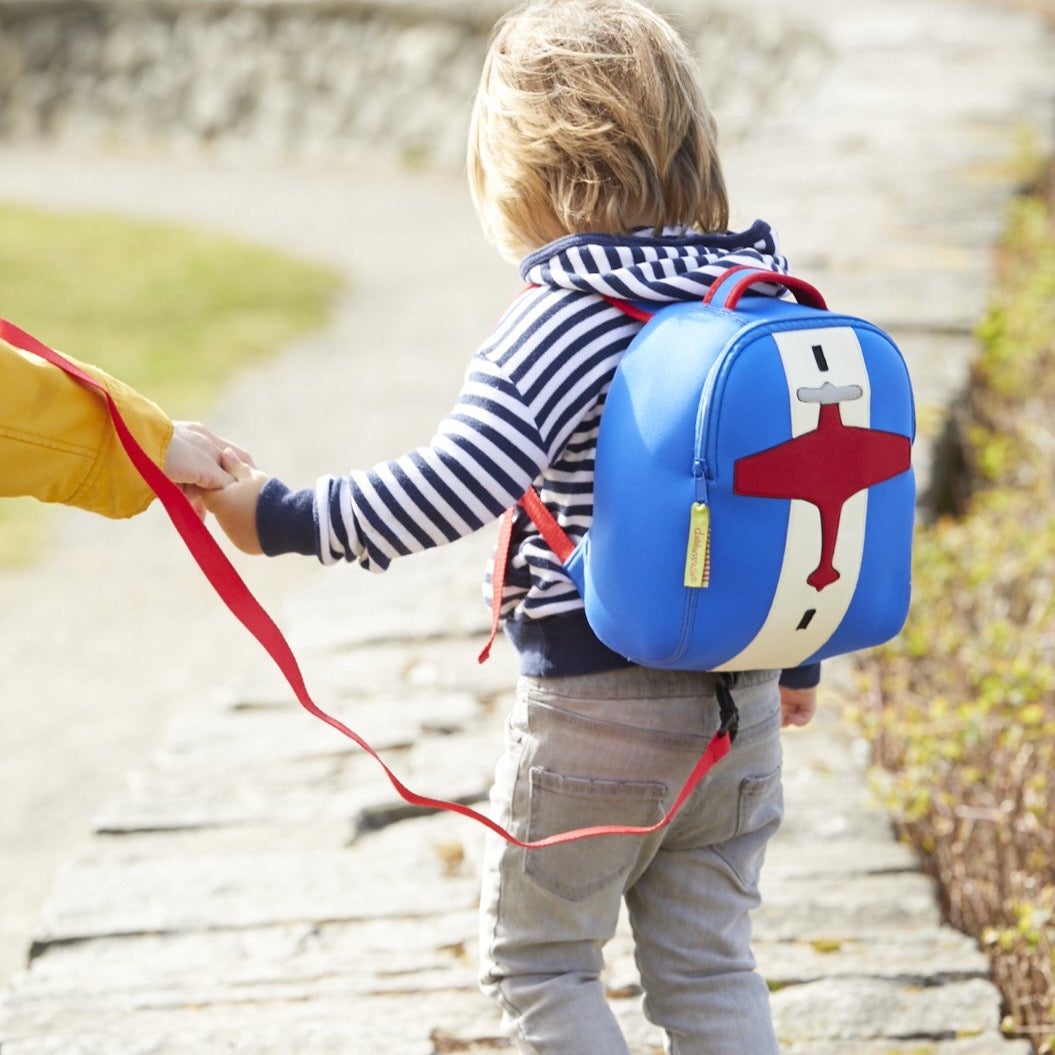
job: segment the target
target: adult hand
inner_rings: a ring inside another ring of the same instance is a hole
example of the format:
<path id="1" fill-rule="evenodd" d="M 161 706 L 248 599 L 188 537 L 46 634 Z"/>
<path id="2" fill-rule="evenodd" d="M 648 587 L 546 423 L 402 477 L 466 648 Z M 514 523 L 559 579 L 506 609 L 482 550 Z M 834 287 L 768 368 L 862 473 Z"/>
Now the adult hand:
<path id="1" fill-rule="evenodd" d="M 164 470 L 173 482 L 182 485 L 191 485 L 206 490 L 223 487 L 232 482 L 234 478 L 220 466 L 224 449 L 232 449 L 244 463 L 253 465 L 251 457 L 228 441 L 217 436 L 208 427 L 196 422 L 175 421 L 173 434 L 167 449 Z"/>

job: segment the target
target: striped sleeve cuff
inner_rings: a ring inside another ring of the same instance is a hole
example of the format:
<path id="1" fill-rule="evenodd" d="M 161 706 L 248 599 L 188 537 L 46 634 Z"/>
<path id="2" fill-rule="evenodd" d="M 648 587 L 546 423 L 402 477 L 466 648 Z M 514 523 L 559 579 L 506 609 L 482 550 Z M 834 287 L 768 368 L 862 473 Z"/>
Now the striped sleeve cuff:
<path id="1" fill-rule="evenodd" d="M 317 534 L 314 510 L 314 489 L 307 489 L 294 492 L 276 478 L 271 478 L 259 492 L 256 514 L 256 526 L 261 548 L 266 555 L 275 556 L 286 553 L 297 553 L 310 556 L 317 556 Z"/>
<path id="2" fill-rule="evenodd" d="M 782 671 L 779 681 L 782 686 L 795 689 L 812 688 L 819 684 L 821 675 L 821 663 L 812 663 L 800 667 L 786 669 Z"/>

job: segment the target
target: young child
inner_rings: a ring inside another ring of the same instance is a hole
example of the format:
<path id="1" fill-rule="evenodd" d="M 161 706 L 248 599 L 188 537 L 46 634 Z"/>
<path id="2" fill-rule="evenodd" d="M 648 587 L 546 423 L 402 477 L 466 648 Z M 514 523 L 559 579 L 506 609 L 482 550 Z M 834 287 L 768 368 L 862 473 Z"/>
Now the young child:
<path id="1" fill-rule="evenodd" d="M 473 197 L 486 232 L 529 284 L 475 353 L 457 403 L 429 445 L 369 469 L 320 479 L 314 488 L 297 492 L 232 457 L 223 462 L 237 482 L 207 500 L 231 540 L 247 552 L 296 552 L 381 570 L 401 555 L 455 540 L 496 519 L 533 484 L 573 540 L 590 525 L 595 441 L 604 398 L 616 365 L 640 325 L 606 302 L 603 295 L 658 303 L 701 298 L 714 278 L 734 263 L 786 270 L 769 226 L 759 221 L 742 233 L 727 232 L 727 202 L 711 118 L 690 52 L 669 25 L 637 0 L 536 0 L 501 20 L 491 42 L 473 115 L 467 164 Z M 782 817 L 780 725 L 784 723 L 805 724 L 814 713 L 816 668 L 792 672 L 760 671 L 739 674 L 734 691 L 742 722 L 736 743 L 667 828 L 648 837 L 603 837 L 527 852 L 489 835 L 481 902 L 482 985 L 498 1001 L 518 1050 L 539 1055 L 624 1055 L 628 1050 L 599 982 L 604 944 L 613 934 L 624 899 L 632 924 L 647 1012 L 677 1055 L 771 1055 L 777 1051 L 764 980 L 754 971 L 748 913 L 759 904 L 758 882 L 765 846 Z M 521 678 L 492 794 L 493 816 L 523 840 L 598 823 L 649 824 L 660 818 L 719 723 L 714 674 L 642 669 L 606 649 L 589 630 L 576 590 L 528 520 L 518 520 L 502 599 L 507 634 L 520 654 Z"/>

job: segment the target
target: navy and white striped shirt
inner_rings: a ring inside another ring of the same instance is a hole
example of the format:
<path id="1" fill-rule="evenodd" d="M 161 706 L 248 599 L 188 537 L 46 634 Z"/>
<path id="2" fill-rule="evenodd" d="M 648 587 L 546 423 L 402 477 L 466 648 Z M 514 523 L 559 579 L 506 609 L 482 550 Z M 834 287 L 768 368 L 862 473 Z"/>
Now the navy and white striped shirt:
<path id="1" fill-rule="evenodd" d="M 769 226 L 759 220 L 745 232 L 710 235 L 671 230 L 656 238 L 647 232 L 628 236 L 578 235 L 561 239 L 527 256 L 520 270 L 529 287 L 508 308 L 489 337 L 472 357 L 457 402 L 428 445 L 368 469 L 320 479 L 313 491 L 293 493 L 274 480 L 262 490 L 256 517 L 265 553 L 311 552 L 324 562 L 355 561 L 373 571 L 384 571 L 394 558 L 456 540 L 499 518 L 533 484 L 572 540 L 582 537 L 592 520 L 594 455 L 601 412 L 617 363 L 641 325 L 605 301 L 603 296 L 660 303 L 703 298 L 712 280 L 730 266 L 741 264 L 782 271 L 787 269 Z M 623 663 L 596 643 L 579 640 L 588 632 L 576 588 L 526 517 L 518 522 L 501 607 L 510 624 L 574 628 L 567 660 L 540 659 L 526 664 L 531 673 L 576 673 Z M 545 634 L 522 635 L 526 651 L 545 650 Z M 485 580 L 485 596 L 490 594 L 490 568 Z"/>

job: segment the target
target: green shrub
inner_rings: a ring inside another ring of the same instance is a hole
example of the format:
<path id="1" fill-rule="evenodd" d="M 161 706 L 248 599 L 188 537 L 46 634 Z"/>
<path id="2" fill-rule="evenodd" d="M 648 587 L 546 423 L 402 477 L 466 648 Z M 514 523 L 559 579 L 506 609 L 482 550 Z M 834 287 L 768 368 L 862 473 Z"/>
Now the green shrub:
<path id="1" fill-rule="evenodd" d="M 1030 1038 L 1041 1053 L 1055 1052 L 1055 501 L 1055 220 L 1049 195 L 1039 193 L 1015 203 L 1001 256 L 997 294 L 978 330 L 982 349 L 973 367 L 970 403 L 959 421 L 972 494 L 962 515 L 921 528 L 916 539 L 913 610 L 901 638 L 870 656 L 875 705 L 864 719 L 876 750 L 885 796 L 902 834 L 915 845 L 938 882 L 948 920 L 978 938 L 989 955 L 1007 1007 L 1006 1031 Z"/>

